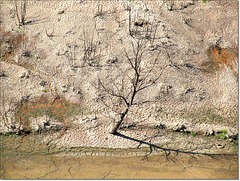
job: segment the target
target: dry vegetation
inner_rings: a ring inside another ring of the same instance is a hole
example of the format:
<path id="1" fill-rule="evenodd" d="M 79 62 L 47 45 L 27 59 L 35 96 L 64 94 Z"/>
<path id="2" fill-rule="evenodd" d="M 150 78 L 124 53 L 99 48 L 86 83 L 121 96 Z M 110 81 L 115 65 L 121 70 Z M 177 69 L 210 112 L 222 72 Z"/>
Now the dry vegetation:
<path id="1" fill-rule="evenodd" d="M 24 39 L 24 35 L 21 33 L 7 31 L 7 32 L 2 29 L 1 29 L 0 33 L 1 45 L 1 53 L 0 51 L 1 56 L 1 60 L 4 61 L 10 60 L 11 58 L 15 56 L 18 50 L 20 49 L 23 42 L 23 40 L 26 41 L 26 39 Z"/>

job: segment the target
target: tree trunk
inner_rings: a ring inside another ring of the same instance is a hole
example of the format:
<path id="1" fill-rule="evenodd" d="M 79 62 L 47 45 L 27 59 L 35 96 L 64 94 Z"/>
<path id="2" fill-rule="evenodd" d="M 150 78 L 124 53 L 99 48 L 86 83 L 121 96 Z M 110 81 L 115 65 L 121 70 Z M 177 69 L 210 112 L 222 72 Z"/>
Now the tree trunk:
<path id="1" fill-rule="evenodd" d="M 124 111 L 125 112 L 121 114 L 121 117 L 119 121 L 117 121 L 117 122 L 109 132 L 111 134 L 116 134 L 118 129 L 119 129 L 120 126 L 123 121 L 125 116 L 128 112 L 129 108 L 125 108 L 127 109 Z"/>
<path id="2" fill-rule="evenodd" d="M 116 134 L 118 129 L 120 126 L 123 120 L 124 119 L 120 119 L 113 127 L 110 131 L 109 133 L 112 134 Z"/>

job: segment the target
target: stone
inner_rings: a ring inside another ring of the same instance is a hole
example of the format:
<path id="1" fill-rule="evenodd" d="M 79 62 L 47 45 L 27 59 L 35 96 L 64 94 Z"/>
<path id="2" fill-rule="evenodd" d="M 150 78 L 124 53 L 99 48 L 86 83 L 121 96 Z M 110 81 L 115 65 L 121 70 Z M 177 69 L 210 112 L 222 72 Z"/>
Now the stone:
<path id="1" fill-rule="evenodd" d="M 48 82 L 46 81 L 41 81 L 40 84 L 40 86 L 44 87 L 44 86 L 48 84 Z"/>
<path id="2" fill-rule="evenodd" d="M 58 10 L 58 14 L 62 14 L 66 12 L 64 10 L 60 10 L 59 12 Z"/>
<path id="3" fill-rule="evenodd" d="M 21 70 L 18 74 L 18 77 L 22 79 L 26 79 L 30 77 L 30 71 L 25 69 Z"/>
<path id="4" fill-rule="evenodd" d="M 24 51 L 22 54 L 23 57 L 31 57 L 31 52 L 29 51 Z"/>
<path id="5" fill-rule="evenodd" d="M 216 148 L 219 149 L 221 149 L 225 147 L 225 145 L 220 144 L 216 144 Z"/>
<path id="6" fill-rule="evenodd" d="M 213 129 L 209 128 L 208 128 L 204 131 L 204 135 L 207 136 L 214 135 L 214 133 L 215 133 Z"/>
<path id="7" fill-rule="evenodd" d="M 141 27 L 150 23 L 144 19 L 138 19 L 138 20 L 134 22 L 135 27 L 136 26 L 140 26 Z"/>
<path id="8" fill-rule="evenodd" d="M 105 62 L 108 64 L 113 64 L 117 62 L 118 62 L 118 61 L 117 57 L 114 57 L 109 59 Z"/>
<path id="9" fill-rule="evenodd" d="M 44 116 L 42 117 L 34 118 L 30 118 L 31 122 L 30 125 L 33 131 L 37 132 L 41 131 L 56 130 L 60 130 L 64 127 L 63 124 L 63 123 L 57 121 L 52 119 L 48 116 Z"/>
<path id="10" fill-rule="evenodd" d="M 167 94 L 169 94 L 172 87 L 172 86 L 166 83 L 160 83 L 159 85 L 160 93 Z"/>
<path id="11" fill-rule="evenodd" d="M 77 94 L 81 94 L 81 92 L 80 88 L 72 87 L 72 92 Z"/>
<path id="12" fill-rule="evenodd" d="M 39 131 L 39 130 L 44 128 L 45 127 L 49 125 L 49 119 L 51 118 L 47 117 L 41 117 L 37 118 L 33 118 L 29 120 L 31 120 L 31 124 L 30 124 L 32 129 L 35 131 Z"/>
<path id="13" fill-rule="evenodd" d="M 89 115 L 91 116 L 87 116 L 79 120 L 79 123 L 83 125 L 84 127 L 88 129 L 93 128 L 95 128 L 99 126 L 101 124 L 97 121 L 97 117 L 94 115 Z"/>
<path id="14" fill-rule="evenodd" d="M 5 72 L 0 71 L 0 77 L 4 77 L 7 76 L 3 73 Z"/>
<path id="15" fill-rule="evenodd" d="M 61 90 L 64 94 L 65 93 L 68 91 L 68 86 L 64 85 L 62 87 L 61 85 Z"/>

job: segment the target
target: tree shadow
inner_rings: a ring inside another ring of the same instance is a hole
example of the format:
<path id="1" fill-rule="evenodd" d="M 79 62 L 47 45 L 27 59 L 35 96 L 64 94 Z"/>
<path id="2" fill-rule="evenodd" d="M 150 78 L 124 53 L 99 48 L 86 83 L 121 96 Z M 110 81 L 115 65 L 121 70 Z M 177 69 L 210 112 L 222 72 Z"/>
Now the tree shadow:
<path id="1" fill-rule="evenodd" d="M 139 144 L 138 148 L 143 144 L 148 145 L 150 149 L 150 152 L 145 155 L 146 158 L 147 156 L 152 154 L 153 150 L 158 149 L 163 150 L 165 153 L 167 158 L 171 153 L 171 152 L 175 152 L 178 155 L 180 153 L 192 155 L 201 155 L 212 156 L 216 156 L 225 155 L 223 154 L 206 153 L 205 153 L 189 151 L 187 151 L 176 149 L 166 148 L 159 146 L 156 145 L 151 143 L 151 141 L 149 142 L 144 141 L 134 138 L 124 135 L 118 132 L 117 131 L 114 135 L 133 141 L 138 142 Z"/>

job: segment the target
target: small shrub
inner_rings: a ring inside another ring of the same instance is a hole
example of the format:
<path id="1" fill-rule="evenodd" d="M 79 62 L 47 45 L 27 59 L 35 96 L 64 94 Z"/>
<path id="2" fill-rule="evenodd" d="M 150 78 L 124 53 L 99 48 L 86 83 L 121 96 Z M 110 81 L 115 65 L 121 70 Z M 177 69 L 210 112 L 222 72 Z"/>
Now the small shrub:
<path id="1" fill-rule="evenodd" d="M 6 131 L 5 136 L 9 136 L 12 135 L 10 136 L 16 135 L 16 132 L 10 131 L 8 132 L 7 133 Z"/>
<path id="2" fill-rule="evenodd" d="M 184 131 L 188 134 L 192 132 L 188 130 Z"/>
<path id="3" fill-rule="evenodd" d="M 9 132 L 5 133 L 5 136 L 9 136 L 11 133 L 12 132 Z"/>
<path id="4" fill-rule="evenodd" d="M 24 34 L 12 33 L 14 32 L 6 31 L 1 31 L 0 34 L 0 38 L 2 46 L 1 45 L 0 54 L 0 58 L 3 58 L 3 60 L 7 60 L 11 58 L 11 57 L 15 55 L 15 54 L 20 48 L 23 40 L 26 41 L 26 37 L 24 37 Z"/>
<path id="5" fill-rule="evenodd" d="M 226 140 L 227 138 L 225 134 L 223 133 L 221 133 L 220 136 L 222 139 Z"/>
<path id="6" fill-rule="evenodd" d="M 238 146 L 238 140 L 233 140 L 233 146 Z"/>
<path id="7" fill-rule="evenodd" d="M 192 136 L 196 136 L 197 133 L 192 131 L 191 134 Z"/>
<path id="8" fill-rule="evenodd" d="M 225 134 L 228 132 L 225 130 L 221 130 L 222 133 Z"/>
<path id="9" fill-rule="evenodd" d="M 222 132 L 218 135 L 223 139 L 226 140 L 227 138 L 226 133 L 228 132 L 226 130 L 222 130 L 219 132 Z"/>

